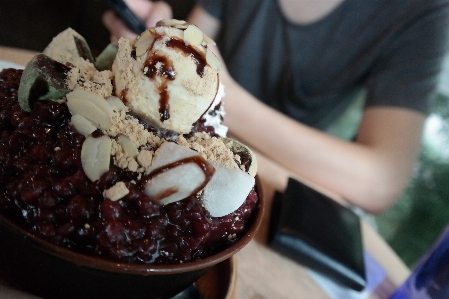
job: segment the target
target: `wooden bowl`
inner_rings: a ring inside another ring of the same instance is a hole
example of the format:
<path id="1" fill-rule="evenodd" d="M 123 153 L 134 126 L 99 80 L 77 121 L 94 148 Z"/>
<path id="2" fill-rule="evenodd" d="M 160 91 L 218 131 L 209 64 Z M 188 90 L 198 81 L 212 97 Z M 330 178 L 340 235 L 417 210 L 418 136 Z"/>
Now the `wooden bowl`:
<path id="1" fill-rule="evenodd" d="M 237 263 L 235 257 L 230 257 L 230 258 L 216 265 L 198 280 L 195 283 L 199 291 L 204 298 L 205 299 L 235 299 L 235 291 L 237 276 Z"/>
<path id="2" fill-rule="evenodd" d="M 228 248 L 212 256 L 192 262 L 172 265 L 149 265 L 120 263 L 82 254 L 54 245 L 35 236 L 21 228 L 0 215 L 0 278 L 18 289 L 47 299 L 58 298 L 108 299 L 119 298 L 135 299 L 168 298 L 182 291 L 196 281 L 216 265 L 228 259 L 244 247 L 255 235 L 261 222 L 264 210 L 264 200 L 259 179 L 256 175 L 256 188 L 259 198 L 258 205 L 254 211 L 246 232 L 237 242 Z"/>

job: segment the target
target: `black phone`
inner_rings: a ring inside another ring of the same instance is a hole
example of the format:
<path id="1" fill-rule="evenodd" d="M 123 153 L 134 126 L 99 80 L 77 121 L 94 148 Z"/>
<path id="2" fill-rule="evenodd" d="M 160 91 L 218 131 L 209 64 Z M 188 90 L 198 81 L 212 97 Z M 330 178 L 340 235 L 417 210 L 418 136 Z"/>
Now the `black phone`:
<path id="1" fill-rule="evenodd" d="M 146 30 L 146 26 L 131 10 L 126 4 L 123 0 L 106 0 L 107 4 L 124 23 L 134 32 L 139 35 Z"/>
<path id="2" fill-rule="evenodd" d="M 332 199 L 310 187 L 290 177 L 285 193 L 276 193 L 273 202 L 270 218 L 270 225 L 268 233 L 268 245 L 274 250 L 303 265 L 324 275 L 338 283 L 355 290 L 360 291 L 366 287 L 366 278 L 360 220 L 350 208 L 344 206 Z"/>

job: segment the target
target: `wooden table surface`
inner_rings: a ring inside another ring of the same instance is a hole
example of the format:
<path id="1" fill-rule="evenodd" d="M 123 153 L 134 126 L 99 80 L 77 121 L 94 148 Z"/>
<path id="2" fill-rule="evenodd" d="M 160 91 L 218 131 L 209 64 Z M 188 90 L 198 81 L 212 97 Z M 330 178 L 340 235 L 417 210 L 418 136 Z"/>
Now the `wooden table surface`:
<path id="1" fill-rule="evenodd" d="M 236 299 L 269 299 L 273 298 L 284 299 L 310 299 L 329 299 L 329 297 L 302 266 L 272 251 L 265 245 L 269 221 L 269 213 L 266 213 L 258 233 L 253 241 L 236 255 L 237 267 Z M 369 225 L 362 221 L 363 246 L 386 271 L 386 277 L 369 297 L 371 299 L 387 299 L 397 287 L 403 283 L 410 273 L 407 267 L 379 235 Z M 283 191 L 287 184 L 289 175 L 307 184 L 302 178 L 296 177 L 272 161 L 260 154 L 257 154 L 259 165 L 259 173 L 268 208 L 271 206 L 271 200 L 275 190 Z M 309 185 L 337 200 L 341 201 L 338 197 L 325 191 L 318 186 Z"/>
<path id="2" fill-rule="evenodd" d="M 309 274 L 305 268 L 299 265 L 269 249 L 266 245 L 266 240 L 269 218 L 269 208 L 271 204 L 271 200 L 275 190 L 283 191 L 286 186 L 288 177 L 292 175 L 286 170 L 262 155 L 257 154 L 259 167 L 259 176 L 261 180 L 267 206 L 267 210 L 256 238 L 251 242 L 234 257 L 237 266 L 235 287 L 232 297 L 236 299 L 303 299 L 326 299 L 330 298 Z M 405 281 L 410 272 L 406 266 L 385 242 L 369 225 L 362 221 L 363 244 L 365 248 L 386 271 L 386 277 L 369 297 L 371 299 L 387 299 L 394 290 Z M 28 51 L 0 46 L 0 59 L 20 64 L 24 66 L 35 53 Z M 0 286 L 0 293 L 8 291 L 8 298 L 26 298 L 12 290 L 6 290 Z M 338 196 L 327 194 L 339 201 Z M 325 193 L 326 192 L 317 186 L 312 186 Z"/>

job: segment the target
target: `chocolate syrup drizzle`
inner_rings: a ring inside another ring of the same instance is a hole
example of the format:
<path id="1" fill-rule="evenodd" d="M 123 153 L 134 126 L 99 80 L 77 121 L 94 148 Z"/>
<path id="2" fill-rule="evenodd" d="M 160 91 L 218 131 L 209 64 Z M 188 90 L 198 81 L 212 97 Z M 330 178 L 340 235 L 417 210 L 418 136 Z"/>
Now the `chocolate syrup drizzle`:
<path id="1" fill-rule="evenodd" d="M 198 52 L 196 48 L 191 45 L 186 45 L 184 41 L 179 39 L 171 38 L 170 40 L 166 42 L 166 46 L 174 48 L 179 50 L 189 56 L 193 59 L 197 67 L 196 71 L 199 76 L 202 77 L 204 76 L 204 71 L 205 67 L 207 64 L 207 62 L 204 55 Z"/>
<path id="2" fill-rule="evenodd" d="M 164 79 L 158 89 L 158 90 L 160 96 L 159 103 L 160 122 L 170 119 L 170 113 L 169 94 L 167 87 L 169 82 L 175 80 L 176 74 L 173 64 L 173 62 L 166 57 L 158 54 L 155 54 L 148 57 L 144 64 L 145 74 L 150 80 L 154 80 L 156 76 L 160 76 Z M 186 55 L 192 58 L 196 65 L 196 72 L 200 77 L 204 77 L 204 70 L 207 63 L 205 56 L 198 52 L 196 48 L 190 45 L 186 45 L 183 40 L 176 38 L 171 38 L 165 43 L 167 47 L 170 47 L 179 50 Z"/>
<path id="3" fill-rule="evenodd" d="M 143 177 L 142 182 L 142 188 L 144 189 L 149 181 L 158 175 L 162 173 L 172 169 L 178 166 L 183 165 L 190 163 L 194 163 L 204 172 L 205 178 L 202 184 L 192 191 L 192 195 L 196 193 L 203 189 L 213 176 L 215 172 L 215 169 L 207 160 L 200 156 L 192 156 L 168 164 L 155 169 L 147 175 Z M 178 190 L 171 188 L 157 195 L 152 199 L 159 201 L 168 196 L 177 192 Z"/>
<path id="4" fill-rule="evenodd" d="M 162 122 L 170 118 L 169 92 L 168 94 L 167 86 L 169 82 L 175 80 L 175 73 L 173 65 L 173 62 L 168 59 L 164 56 L 155 54 L 148 57 L 144 64 L 144 69 L 148 69 L 145 74 L 150 80 L 154 80 L 158 75 L 164 79 L 158 89 L 158 92 L 160 96 L 159 103 L 159 108 L 160 118 L 161 122 Z"/>

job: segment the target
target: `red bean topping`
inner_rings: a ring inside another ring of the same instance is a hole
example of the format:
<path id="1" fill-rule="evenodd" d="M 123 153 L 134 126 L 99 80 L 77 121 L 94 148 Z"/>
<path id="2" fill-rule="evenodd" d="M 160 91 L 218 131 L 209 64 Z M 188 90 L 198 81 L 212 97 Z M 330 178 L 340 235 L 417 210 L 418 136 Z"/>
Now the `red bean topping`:
<path id="1" fill-rule="evenodd" d="M 203 258 L 222 250 L 232 244 L 234 233 L 238 236 L 244 233 L 245 226 L 258 200 L 256 192 L 252 191 L 243 205 L 232 214 L 219 218 L 212 218 L 193 195 L 178 202 L 162 206 L 144 194 L 142 189 L 129 182 L 137 180 L 136 174 L 112 166 L 96 183 L 92 183 L 85 175 L 81 168 L 80 153 L 84 136 L 73 132 L 68 123 L 71 117 L 66 105 L 53 102 L 37 101 L 31 113 L 22 111 L 17 102 L 17 92 L 22 70 L 7 69 L 0 73 L 0 213 L 42 238 L 61 246 L 69 247 L 73 250 L 91 255 L 101 256 L 107 259 L 136 263 L 178 263 Z M 119 181 L 125 181 L 130 192 L 118 202 L 104 199 L 102 193 L 105 188 L 109 188 Z M 194 125 L 195 130 L 208 132 L 214 135 L 213 129 L 199 122 Z M 152 127 L 145 123 L 147 129 L 153 131 Z"/>

